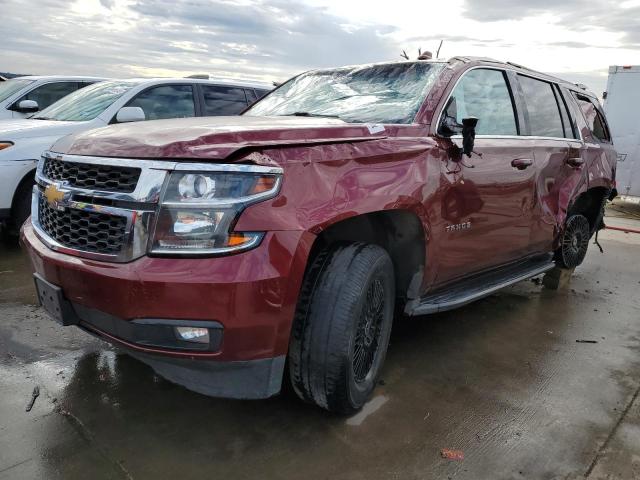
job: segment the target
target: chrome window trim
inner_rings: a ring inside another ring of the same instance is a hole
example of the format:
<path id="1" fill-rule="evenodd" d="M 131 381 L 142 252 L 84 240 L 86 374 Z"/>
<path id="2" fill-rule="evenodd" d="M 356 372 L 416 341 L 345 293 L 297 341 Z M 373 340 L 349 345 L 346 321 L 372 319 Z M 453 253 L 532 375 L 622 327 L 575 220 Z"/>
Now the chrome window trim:
<path id="1" fill-rule="evenodd" d="M 552 82 L 540 76 L 536 76 L 535 72 L 530 72 L 524 73 L 520 70 L 508 67 L 484 65 L 480 65 L 472 67 L 465 71 L 458 77 L 441 108 L 438 114 L 438 119 L 435 125 L 435 132 L 438 136 L 438 126 L 440 125 L 445 108 L 458 84 L 468 72 L 478 69 L 485 69 L 496 70 L 504 72 L 509 71 L 549 83 L 554 83 L 559 86 L 564 85 L 556 82 Z M 585 143 L 580 129 L 578 128 L 579 139 L 562 137 L 549 137 L 518 135 L 476 135 L 476 138 L 494 138 L 498 139 L 513 138 L 544 139 L 570 141 L 577 141 L 583 144 Z M 461 136 L 455 135 L 448 138 L 462 138 Z"/>
<path id="2" fill-rule="evenodd" d="M 161 203 L 161 197 L 171 172 L 237 172 L 282 175 L 283 169 L 279 167 L 242 164 L 216 164 L 153 160 L 70 155 L 47 151 L 43 155 L 36 169 L 36 184 L 33 189 L 32 198 L 32 223 L 35 233 L 46 246 L 55 251 L 83 258 L 114 263 L 127 263 L 149 254 L 170 255 L 167 251 L 160 252 L 152 251 L 150 247 L 151 236 L 159 209 L 163 206 L 175 206 L 200 208 L 201 204 L 197 203 L 192 204 L 171 202 Z M 70 196 L 62 202 L 65 208 L 125 217 L 127 221 L 123 242 L 124 246 L 123 250 L 117 254 L 98 253 L 80 250 L 63 245 L 45 232 L 39 221 L 39 199 L 48 185 L 55 185 Z M 48 158 L 68 162 L 116 166 L 142 169 L 134 192 L 129 193 L 113 192 L 74 187 L 67 182 L 48 179 L 43 173 L 44 161 Z M 175 254 L 199 256 L 230 253 L 250 249 L 261 242 L 263 235 L 257 235 L 255 239 L 241 249 L 224 248 L 213 251 L 199 251 L 175 252 Z M 281 176 L 273 190 L 245 199 L 245 205 L 278 193 L 282 182 Z M 104 205 L 78 200 L 77 196 L 113 201 L 114 205 Z M 227 203 L 212 204 L 206 203 L 207 208 L 216 207 L 225 208 L 231 204 Z M 241 203 L 242 199 L 234 199 L 234 205 Z M 126 202 L 128 206 L 117 206 Z"/>
<path id="3" fill-rule="evenodd" d="M 520 135 L 476 135 L 474 139 L 506 139 L 529 140 L 546 140 L 561 141 L 565 143 L 570 142 L 574 142 L 584 144 L 582 140 L 573 138 L 555 137 L 532 136 Z M 457 134 L 448 138 L 457 139 L 463 139 L 462 135 Z"/>

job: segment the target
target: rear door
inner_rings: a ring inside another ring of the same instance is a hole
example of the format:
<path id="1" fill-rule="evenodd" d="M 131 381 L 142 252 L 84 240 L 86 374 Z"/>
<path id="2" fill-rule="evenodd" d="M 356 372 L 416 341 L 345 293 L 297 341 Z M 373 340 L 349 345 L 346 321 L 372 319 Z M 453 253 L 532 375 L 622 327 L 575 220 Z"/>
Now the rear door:
<path id="1" fill-rule="evenodd" d="M 530 144 L 519 135 L 521 122 L 514 103 L 514 97 L 506 71 L 492 68 L 475 68 L 464 73 L 454 88 L 447 102 L 443 115 L 453 117 L 459 123 L 466 117 L 474 116 L 479 119 L 476 131 L 475 149 L 477 153 L 468 158 L 452 155 L 441 165 L 441 224 L 438 228 L 438 251 L 437 255 L 438 269 L 437 283 L 443 283 L 464 275 L 508 263 L 521 257 L 529 248 L 534 189 L 535 170 Z M 451 138 L 459 148 L 463 142 L 459 135 Z"/>
<path id="2" fill-rule="evenodd" d="M 188 118 L 196 116 L 196 107 L 193 84 L 164 84 L 150 87 L 137 94 L 133 99 L 128 102 L 125 106 L 130 107 L 140 107 L 144 112 L 147 120 L 167 119 L 176 118 Z"/>
<path id="3" fill-rule="evenodd" d="M 226 116 L 237 115 L 247 108 L 249 104 L 244 88 L 218 85 L 210 85 L 202 84 L 201 88 L 203 103 L 203 116 Z"/>
<path id="4" fill-rule="evenodd" d="M 584 154 L 585 150 L 584 143 L 580 140 L 575 121 L 575 114 L 568 107 L 571 103 L 567 90 L 563 93 L 556 83 L 518 73 L 517 77 L 522 91 L 527 122 L 524 134 L 535 140 L 532 144 L 536 166 L 536 195 L 531 234 L 530 253 L 542 253 L 552 251 L 559 226 L 563 224 L 568 204 L 574 192 L 580 189 L 585 181 Z"/>

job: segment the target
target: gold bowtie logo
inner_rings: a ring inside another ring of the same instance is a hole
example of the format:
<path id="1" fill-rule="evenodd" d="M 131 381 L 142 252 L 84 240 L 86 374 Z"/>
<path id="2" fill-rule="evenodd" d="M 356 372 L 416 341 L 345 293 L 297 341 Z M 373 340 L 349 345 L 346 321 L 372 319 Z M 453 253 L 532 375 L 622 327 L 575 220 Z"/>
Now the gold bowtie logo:
<path id="1" fill-rule="evenodd" d="M 50 205 L 55 207 L 60 202 L 64 199 L 65 193 L 59 189 L 57 185 L 53 184 L 49 184 L 44 191 L 44 195 Z"/>

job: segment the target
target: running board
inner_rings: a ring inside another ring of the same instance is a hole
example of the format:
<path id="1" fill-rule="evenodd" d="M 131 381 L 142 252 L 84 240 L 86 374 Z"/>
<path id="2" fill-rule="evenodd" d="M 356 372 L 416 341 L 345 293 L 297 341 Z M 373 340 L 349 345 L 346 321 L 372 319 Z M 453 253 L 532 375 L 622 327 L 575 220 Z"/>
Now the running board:
<path id="1" fill-rule="evenodd" d="M 455 283 L 449 287 L 445 287 L 427 295 L 413 302 L 408 303 L 405 309 L 405 313 L 410 316 L 415 316 L 436 313 L 454 309 L 468 304 L 474 301 L 487 296 L 503 288 L 546 272 L 556 267 L 550 256 L 539 257 L 489 271 Z"/>

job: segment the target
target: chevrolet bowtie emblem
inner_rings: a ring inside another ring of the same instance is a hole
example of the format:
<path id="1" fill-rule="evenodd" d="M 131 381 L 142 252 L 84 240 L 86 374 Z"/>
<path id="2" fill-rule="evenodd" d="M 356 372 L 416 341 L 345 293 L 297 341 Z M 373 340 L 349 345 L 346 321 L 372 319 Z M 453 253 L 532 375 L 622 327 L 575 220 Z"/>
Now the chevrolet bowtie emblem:
<path id="1" fill-rule="evenodd" d="M 44 194 L 45 197 L 50 206 L 54 208 L 58 208 L 58 204 L 64 200 L 65 194 L 56 184 L 51 184 L 46 187 Z"/>

